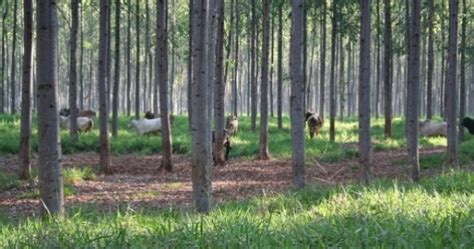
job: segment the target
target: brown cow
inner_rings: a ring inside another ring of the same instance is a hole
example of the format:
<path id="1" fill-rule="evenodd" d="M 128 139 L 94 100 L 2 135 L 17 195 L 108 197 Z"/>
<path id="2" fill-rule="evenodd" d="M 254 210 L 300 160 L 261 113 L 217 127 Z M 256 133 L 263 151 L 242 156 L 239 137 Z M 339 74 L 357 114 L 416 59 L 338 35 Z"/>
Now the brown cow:
<path id="1" fill-rule="evenodd" d="M 305 113 L 305 121 L 307 122 L 309 129 L 309 134 L 311 139 L 313 138 L 315 133 L 316 133 L 316 136 L 319 135 L 321 129 L 323 125 L 323 120 L 320 115 L 317 114 L 309 111 Z"/>

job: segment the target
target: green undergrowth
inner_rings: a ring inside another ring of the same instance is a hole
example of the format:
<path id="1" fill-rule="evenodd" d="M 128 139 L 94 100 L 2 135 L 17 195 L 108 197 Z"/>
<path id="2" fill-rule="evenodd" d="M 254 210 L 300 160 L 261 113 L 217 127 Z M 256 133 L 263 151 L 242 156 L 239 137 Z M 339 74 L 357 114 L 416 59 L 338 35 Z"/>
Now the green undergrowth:
<path id="1" fill-rule="evenodd" d="M 124 208 L 119 211 L 99 211 L 92 205 L 69 208 L 67 218 L 53 218 L 47 219 L 29 218 L 13 221 L 4 218 L 0 223 L 0 248 L 7 248 L 474 248 L 474 176 L 473 172 L 453 171 L 428 179 L 423 179 L 419 185 L 406 182 L 377 181 L 368 186 L 354 185 L 332 187 L 310 186 L 302 190 L 296 190 L 281 194 L 256 198 L 241 202 L 231 202 L 220 204 L 208 215 L 200 215 L 189 209 L 166 208 L 157 210 Z"/>

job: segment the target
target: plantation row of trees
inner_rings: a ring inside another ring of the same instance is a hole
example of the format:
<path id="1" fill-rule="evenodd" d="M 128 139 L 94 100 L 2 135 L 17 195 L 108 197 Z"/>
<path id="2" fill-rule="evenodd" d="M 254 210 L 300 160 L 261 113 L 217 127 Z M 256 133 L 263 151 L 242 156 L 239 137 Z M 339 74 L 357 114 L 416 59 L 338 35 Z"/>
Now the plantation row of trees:
<path id="1" fill-rule="evenodd" d="M 289 107 L 293 148 L 293 184 L 299 187 L 305 186 L 304 123 L 303 114 L 306 109 L 318 110 L 322 116 L 329 111 L 331 141 L 335 140 L 335 119 L 338 111 L 341 118 L 359 113 L 359 155 L 365 183 L 370 180 L 371 149 L 370 117 L 385 114 L 385 135 L 390 138 L 392 113 L 407 115 L 407 134 L 414 181 L 419 180 L 418 137 L 418 117 L 426 112 L 428 118 L 435 114 L 446 116 L 448 123 L 448 152 L 450 165 L 457 166 L 457 110 L 464 116 L 468 92 L 474 91 L 473 84 L 466 84 L 468 66 L 474 71 L 472 40 L 471 7 L 463 0 L 460 9 L 458 1 L 426 1 L 428 8 L 422 8 L 422 0 L 401 2 L 381 1 L 288 1 L 225 1 L 191 0 L 188 5 L 178 0 L 160 0 L 151 4 L 147 1 L 117 1 L 87 1 L 71 0 L 70 5 L 50 0 L 38 1 L 34 15 L 32 1 L 25 0 L 20 8 L 17 1 L 2 1 L 2 21 L 2 27 L 1 110 L 17 111 L 17 92 L 22 93 L 22 177 L 29 178 L 30 166 L 29 158 L 31 115 L 31 102 L 38 115 L 40 194 L 48 212 L 63 212 L 63 200 L 57 112 L 60 106 L 68 105 L 72 110 L 71 136 L 75 139 L 77 126 L 74 122 L 77 108 L 98 108 L 100 123 L 100 172 L 110 172 L 109 112 L 112 112 L 112 133 L 117 136 L 117 115 L 121 111 L 139 118 L 142 111 L 151 110 L 161 115 L 163 126 L 163 169 L 172 170 L 170 124 L 169 115 L 176 111 L 188 110 L 192 141 L 193 199 L 198 211 L 205 212 L 210 210 L 212 202 L 211 174 L 212 170 L 211 123 L 218 132 L 224 125 L 225 110 L 240 115 L 245 112 L 252 117 L 252 131 L 257 132 L 257 108 L 260 107 L 260 160 L 270 159 L 268 148 L 268 120 L 276 103 L 280 129 L 283 107 Z M 23 10 L 22 88 L 20 92 L 16 83 L 17 52 L 18 9 Z M 216 155 L 223 164 L 222 146 L 223 134 L 216 132 Z M 127 24 L 122 26 L 121 17 L 126 17 Z M 459 15 L 461 19 L 461 31 L 458 35 Z M 37 97 L 31 98 L 31 85 Z M 459 69 L 460 87 L 456 84 Z M 4 77 L 7 70 L 11 72 L 10 76 Z"/>

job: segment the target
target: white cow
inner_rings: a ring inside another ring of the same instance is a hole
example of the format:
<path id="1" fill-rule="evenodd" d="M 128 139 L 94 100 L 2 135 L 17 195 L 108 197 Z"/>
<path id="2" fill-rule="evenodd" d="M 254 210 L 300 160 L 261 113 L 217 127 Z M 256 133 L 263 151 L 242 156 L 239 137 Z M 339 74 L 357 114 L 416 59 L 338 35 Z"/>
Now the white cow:
<path id="1" fill-rule="evenodd" d="M 131 120 L 129 123 L 128 128 L 132 128 L 135 129 L 138 134 L 142 135 L 161 131 L 162 127 L 161 120 L 161 118 L 154 118 L 156 119 L 151 119 Z"/>
<path id="2" fill-rule="evenodd" d="M 426 120 L 424 121 L 419 123 L 419 127 L 420 135 L 430 137 L 438 136 L 442 136 L 447 137 L 447 122 L 434 122 L 430 120 Z"/>
<path id="3" fill-rule="evenodd" d="M 94 123 L 92 119 L 87 117 L 78 117 L 77 120 L 77 127 L 78 131 L 85 132 L 89 132 L 92 130 Z M 70 129 L 70 116 L 65 117 L 65 116 L 60 115 L 60 124 L 61 128 Z"/>

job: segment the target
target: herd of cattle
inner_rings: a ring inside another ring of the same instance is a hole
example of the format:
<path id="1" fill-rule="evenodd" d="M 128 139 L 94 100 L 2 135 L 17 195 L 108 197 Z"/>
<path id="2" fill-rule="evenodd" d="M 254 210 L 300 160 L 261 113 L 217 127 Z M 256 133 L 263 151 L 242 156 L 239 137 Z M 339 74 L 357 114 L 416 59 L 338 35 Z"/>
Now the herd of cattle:
<path id="1" fill-rule="evenodd" d="M 129 121 L 128 128 L 135 130 L 139 135 L 154 134 L 159 133 L 162 129 L 161 118 L 148 110 L 142 119 Z M 447 137 L 447 122 L 435 122 L 431 120 L 426 120 L 419 123 L 419 131 L 421 136 L 433 137 L 436 136 L 442 136 Z M 225 129 L 223 131 L 224 136 L 225 158 L 228 159 L 228 156 L 231 149 L 230 140 L 230 136 L 236 136 L 238 131 L 238 119 L 236 115 L 232 115 L 226 119 Z M 324 123 L 322 117 L 316 113 L 309 111 L 305 113 L 305 123 L 308 125 L 310 138 L 313 139 L 314 135 L 318 136 Z M 77 119 L 78 131 L 83 132 L 90 132 L 94 125 L 95 112 L 91 110 L 85 110 L 83 111 L 78 111 Z M 60 109 L 60 126 L 65 129 L 70 129 L 70 110 L 66 108 Z M 461 125 L 467 128 L 470 134 L 474 134 L 474 120 L 466 116 L 461 123 Z M 175 117 L 171 114 L 170 119 L 171 126 L 174 123 Z M 215 143 L 215 136 L 213 130 L 212 135 L 212 142 Z"/>

